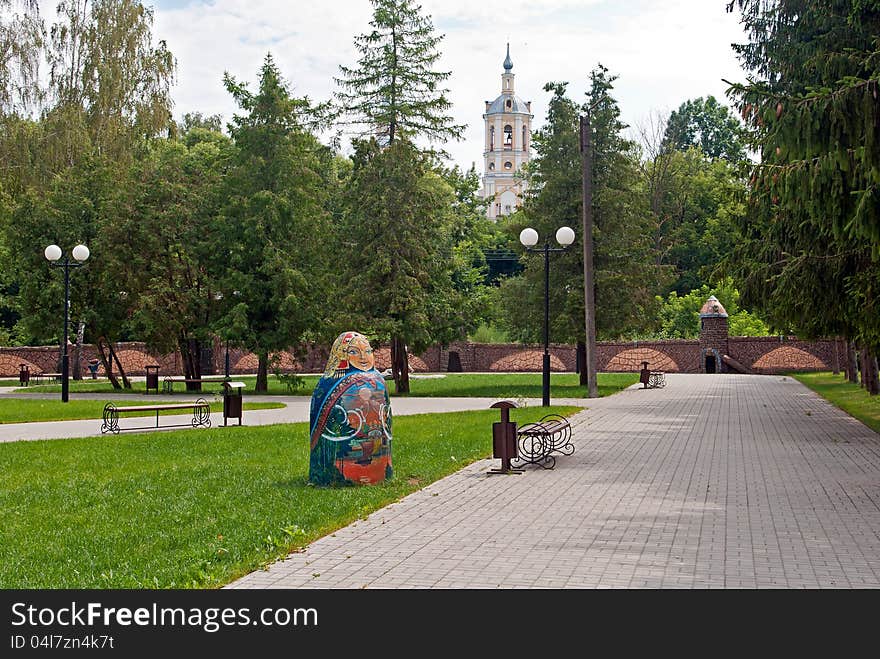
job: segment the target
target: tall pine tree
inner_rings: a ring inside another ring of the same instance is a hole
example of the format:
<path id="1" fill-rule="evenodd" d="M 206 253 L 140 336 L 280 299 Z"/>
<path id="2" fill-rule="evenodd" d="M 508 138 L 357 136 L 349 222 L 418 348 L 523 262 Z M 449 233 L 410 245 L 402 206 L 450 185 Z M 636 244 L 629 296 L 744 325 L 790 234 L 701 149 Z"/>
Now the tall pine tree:
<path id="1" fill-rule="evenodd" d="M 341 67 L 336 97 L 345 118 L 352 124 L 362 127 L 362 141 L 356 143 L 355 187 L 361 198 L 353 197 L 342 230 L 345 236 L 359 236 L 355 250 L 370 250 L 370 263 L 364 267 L 348 261 L 343 288 L 350 313 L 377 320 L 377 339 L 391 341 L 392 369 L 398 394 L 410 391 L 406 350 L 423 344 L 432 310 L 449 302 L 436 297 L 437 292 L 451 290 L 438 282 L 449 277 L 438 264 L 449 260 L 449 245 L 436 223 L 447 213 L 455 197 L 435 190 L 441 182 L 416 145 L 420 139 L 441 143 L 450 138 L 459 138 L 463 129 L 446 114 L 451 106 L 442 85 L 450 73 L 435 71 L 442 37 L 434 35 L 432 23 L 411 0 L 371 0 L 374 8 L 371 32 L 356 37 L 355 45 L 361 56 L 355 68 Z M 431 199 L 440 206 L 425 208 L 425 199 Z M 383 295 L 372 301 L 369 294 L 383 290 Z M 375 217 L 385 218 L 380 225 L 373 222 Z"/>

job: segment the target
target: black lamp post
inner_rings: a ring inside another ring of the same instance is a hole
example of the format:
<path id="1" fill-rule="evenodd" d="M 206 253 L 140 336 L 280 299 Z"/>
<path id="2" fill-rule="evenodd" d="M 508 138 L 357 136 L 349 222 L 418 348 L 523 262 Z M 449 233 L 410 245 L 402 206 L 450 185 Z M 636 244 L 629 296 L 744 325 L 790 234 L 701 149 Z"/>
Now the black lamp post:
<path id="1" fill-rule="evenodd" d="M 543 253 L 545 273 L 544 300 L 544 352 L 543 357 L 542 406 L 550 406 L 550 364 L 549 341 L 549 256 L 551 252 L 565 252 L 573 242 L 575 237 L 574 231 L 568 227 L 564 226 L 556 231 L 556 240 L 562 246 L 558 248 L 551 248 L 549 240 L 545 240 L 544 246 L 539 248 L 534 247 L 538 241 L 538 234 L 533 228 L 526 228 L 520 234 L 520 241 L 526 248 L 527 252 Z"/>
<path id="2" fill-rule="evenodd" d="M 44 250 L 44 254 L 52 267 L 64 267 L 65 300 L 64 305 L 64 328 L 63 332 L 61 382 L 62 387 L 61 396 L 62 402 L 69 402 L 69 365 L 68 342 L 70 295 L 69 278 L 70 267 L 80 267 L 89 257 L 90 253 L 88 248 L 84 245 L 80 244 L 73 248 L 72 255 L 76 262 L 71 262 L 70 257 L 66 256 L 59 262 L 62 256 L 62 249 L 53 243 Z"/>

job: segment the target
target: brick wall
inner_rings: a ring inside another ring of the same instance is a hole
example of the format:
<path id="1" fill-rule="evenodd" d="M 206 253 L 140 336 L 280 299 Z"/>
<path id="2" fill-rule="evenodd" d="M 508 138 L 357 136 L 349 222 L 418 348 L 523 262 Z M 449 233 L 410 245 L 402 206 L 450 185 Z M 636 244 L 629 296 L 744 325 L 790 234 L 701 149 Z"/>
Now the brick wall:
<path id="1" fill-rule="evenodd" d="M 598 343 L 596 359 L 599 371 L 622 372 L 638 372 L 643 361 L 649 361 L 649 369 L 670 372 L 698 373 L 703 371 L 702 350 L 718 346 L 734 359 L 757 373 L 775 373 L 797 370 L 832 370 L 836 349 L 843 364 L 843 344 L 838 345 L 832 340 L 806 341 L 791 337 L 723 337 L 718 326 L 712 325 L 710 334 L 699 340 L 676 340 Z M 543 345 L 500 344 L 495 345 L 458 342 L 445 347 L 436 346 L 410 358 L 411 366 L 415 372 L 443 372 L 459 363 L 463 372 L 490 372 L 494 371 L 541 372 Z M 26 363 L 32 371 L 55 372 L 60 368 L 58 347 L 0 347 L 0 377 L 18 377 L 19 364 Z M 143 376 L 146 364 L 159 364 L 161 375 L 182 373 L 182 365 L 178 354 L 158 355 L 141 342 L 113 344 L 128 375 Z M 304 372 L 321 372 L 325 368 L 329 346 L 312 346 L 300 360 L 289 353 L 280 353 L 279 369 Z M 570 345 L 550 344 L 551 370 L 555 372 L 576 372 L 576 348 Z M 230 372 L 234 374 L 251 374 L 257 371 L 257 356 L 240 349 L 229 348 Z M 219 341 L 214 344 L 210 360 L 215 373 L 223 374 L 225 364 L 225 347 Z M 390 348 L 380 345 L 375 352 L 377 369 L 383 370 L 390 367 Z M 97 356 L 95 346 L 85 345 L 81 359 L 83 376 L 88 377 L 87 362 Z M 98 374 L 104 375 L 102 366 Z"/>

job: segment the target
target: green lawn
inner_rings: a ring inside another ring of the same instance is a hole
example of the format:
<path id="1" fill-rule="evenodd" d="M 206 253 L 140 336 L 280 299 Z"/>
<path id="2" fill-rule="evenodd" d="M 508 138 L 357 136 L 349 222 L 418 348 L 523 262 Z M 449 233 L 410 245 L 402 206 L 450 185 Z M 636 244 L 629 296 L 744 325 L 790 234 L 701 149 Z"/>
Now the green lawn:
<path id="1" fill-rule="evenodd" d="M 413 374 L 410 380 L 411 392 L 407 395 L 415 397 L 459 397 L 542 398 L 542 373 L 501 373 L 497 374 L 445 373 L 438 374 Z M 586 388 L 578 385 L 578 375 L 571 373 L 551 373 L 551 398 L 586 398 Z M 638 373 L 598 373 L 597 378 L 600 396 L 606 396 L 638 382 Z M 78 393 L 144 393 L 144 382 L 134 382 L 131 391 L 114 391 L 108 380 L 70 381 L 70 391 Z M 268 377 L 269 395 L 311 395 L 318 378 L 317 376 L 303 376 L 301 387 L 288 389 L 287 385 L 274 375 Z M 38 385 L 17 389 L 20 392 L 60 393 L 60 385 Z M 233 380 L 245 382 L 244 395 L 253 394 L 256 376 L 234 376 Z M 205 385 L 208 392 L 220 389 L 220 384 Z M 393 381 L 388 380 L 389 391 L 396 396 Z M 175 391 L 182 392 L 183 386 L 179 383 L 175 385 Z"/>
<path id="2" fill-rule="evenodd" d="M 859 385 L 848 382 L 844 374 L 834 375 L 830 372 L 816 372 L 814 373 L 791 373 L 790 376 L 796 379 L 851 416 L 859 420 L 880 434 L 880 396 L 869 396 Z"/>
<path id="3" fill-rule="evenodd" d="M 105 403 L 112 401 L 96 400 L 69 400 L 66 404 L 59 400 L 8 398 L 0 397 L 0 424 L 86 419 L 101 419 Z M 247 402 L 242 404 L 244 410 L 275 408 L 285 407 L 282 402 Z M 119 407 L 143 404 L 140 400 L 112 400 Z M 222 412 L 222 401 L 209 401 L 212 412 Z M 155 412 L 132 412 L 126 416 L 155 416 Z M 161 414 L 182 414 L 181 410 L 159 412 Z"/>
<path id="4" fill-rule="evenodd" d="M 396 417 L 393 426 L 393 478 L 382 484 L 365 487 L 318 488 L 308 485 L 308 424 L 173 431 L 116 436 L 0 444 L 0 511 L 0 588 L 216 588 L 283 556 L 491 453 L 491 427 L 499 418 L 497 409 L 480 411 Z M 523 424 L 551 412 L 571 414 L 580 408 L 538 406 L 511 410 L 511 419 Z"/>
<path id="5" fill-rule="evenodd" d="M 490 374 L 450 373 L 441 378 L 423 377 L 411 377 L 411 396 L 438 397 L 453 397 L 457 396 L 472 397 L 525 398 L 542 398 L 542 373 L 508 373 Z M 587 387 L 578 385 L 579 375 L 571 373 L 551 373 L 550 384 L 551 398 L 583 398 L 587 396 Z M 639 373 L 598 373 L 597 378 L 599 396 L 607 396 L 638 382 Z M 394 386 L 389 380 L 389 387 L 393 393 Z"/>

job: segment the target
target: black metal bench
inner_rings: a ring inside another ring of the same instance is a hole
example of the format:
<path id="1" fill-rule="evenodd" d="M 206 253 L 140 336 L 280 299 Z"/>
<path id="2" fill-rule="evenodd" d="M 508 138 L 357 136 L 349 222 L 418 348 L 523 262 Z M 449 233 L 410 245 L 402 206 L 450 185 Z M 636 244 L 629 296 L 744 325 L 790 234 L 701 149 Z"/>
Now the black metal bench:
<path id="1" fill-rule="evenodd" d="M 161 403 L 148 405 L 118 406 L 111 402 L 106 404 L 103 411 L 103 423 L 101 427 L 101 434 L 111 432 L 117 434 L 122 430 L 134 430 L 159 428 L 159 412 L 170 410 L 190 410 L 193 416 L 189 423 L 179 424 L 166 424 L 160 427 L 210 427 L 210 405 L 205 399 L 201 398 L 193 402 L 187 403 Z M 146 411 L 156 411 L 156 426 L 144 426 L 119 428 L 119 414 Z"/>
<path id="2" fill-rule="evenodd" d="M 653 371 L 648 369 L 648 361 L 642 361 L 642 368 L 640 371 L 640 381 L 645 389 L 650 388 L 660 388 L 665 387 L 666 383 L 665 378 L 665 374 L 661 371 Z"/>
<path id="3" fill-rule="evenodd" d="M 567 418 L 556 414 L 549 414 L 537 422 L 524 425 L 517 429 L 518 456 L 510 462 L 516 466 L 527 464 L 536 464 L 546 469 L 554 469 L 556 460 L 554 453 L 572 455 L 576 449 L 571 440 L 571 425 Z"/>
<path id="4" fill-rule="evenodd" d="M 35 373 L 30 373 L 29 378 L 32 382 L 41 384 L 47 382 L 60 382 L 62 377 L 62 373 L 56 373 L 39 372 Z"/>
<path id="5" fill-rule="evenodd" d="M 207 376 L 199 378 L 193 378 L 166 376 L 163 380 L 163 393 L 169 394 L 173 393 L 173 385 L 180 382 L 188 384 L 197 384 L 196 390 L 201 391 L 201 385 L 207 383 L 221 383 L 225 380 L 225 376 Z"/>

